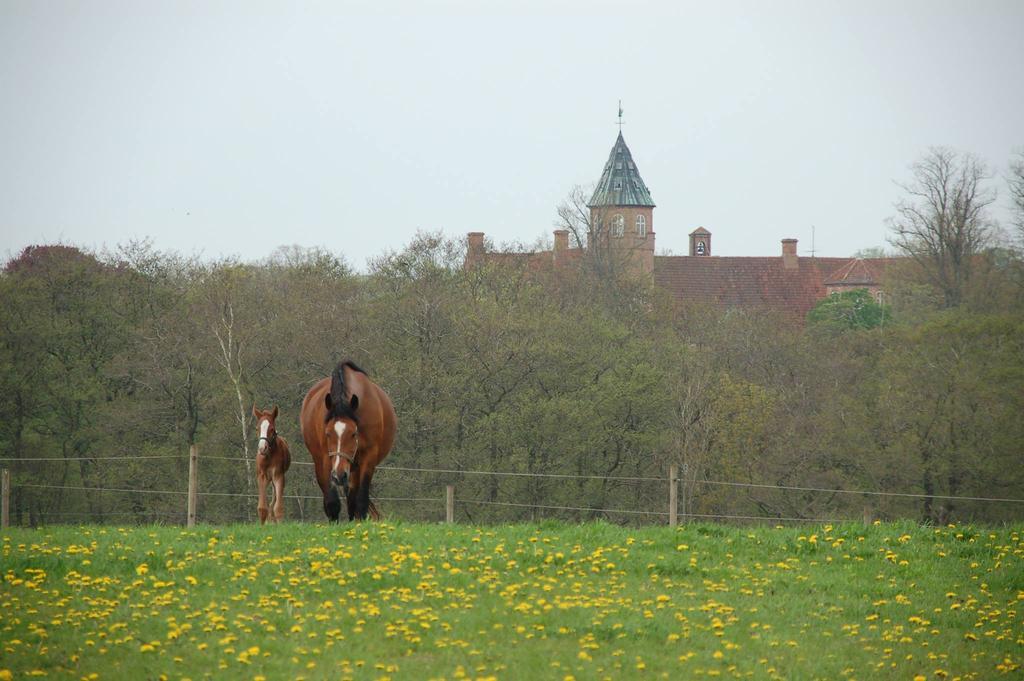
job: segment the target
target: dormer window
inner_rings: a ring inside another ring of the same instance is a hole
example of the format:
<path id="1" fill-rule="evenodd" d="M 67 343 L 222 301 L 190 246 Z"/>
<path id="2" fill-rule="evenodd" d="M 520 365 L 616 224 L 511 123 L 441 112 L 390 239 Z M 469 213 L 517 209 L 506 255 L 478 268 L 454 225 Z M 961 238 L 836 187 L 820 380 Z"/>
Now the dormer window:
<path id="1" fill-rule="evenodd" d="M 624 234 L 624 217 L 620 214 L 616 214 L 612 220 L 612 236 L 617 237 L 622 237 Z"/>
<path id="2" fill-rule="evenodd" d="M 613 189 L 616 190 L 621 190 L 622 188 L 622 184 L 621 180 L 615 180 L 613 184 Z"/>
<path id="3" fill-rule="evenodd" d="M 617 170 L 621 170 L 622 168 L 622 163 L 620 162 L 616 162 L 615 167 Z"/>
<path id="4" fill-rule="evenodd" d="M 641 237 L 646 237 L 646 219 L 644 215 L 638 214 L 635 221 L 635 226 L 636 234 Z"/>

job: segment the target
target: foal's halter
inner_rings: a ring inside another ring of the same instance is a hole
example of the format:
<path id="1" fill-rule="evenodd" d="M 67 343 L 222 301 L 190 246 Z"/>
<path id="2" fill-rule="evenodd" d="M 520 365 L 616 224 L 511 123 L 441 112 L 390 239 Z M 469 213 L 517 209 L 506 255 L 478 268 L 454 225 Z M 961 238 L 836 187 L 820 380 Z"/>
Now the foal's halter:
<path id="1" fill-rule="evenodd" d="M 269 437 L 258 437 L 256 441 L 258 447 L 260 441 L 266 441 L 269 448 L 273 448 L 275 442 L 276 442 L 278 435 L 276 431 Z"/>

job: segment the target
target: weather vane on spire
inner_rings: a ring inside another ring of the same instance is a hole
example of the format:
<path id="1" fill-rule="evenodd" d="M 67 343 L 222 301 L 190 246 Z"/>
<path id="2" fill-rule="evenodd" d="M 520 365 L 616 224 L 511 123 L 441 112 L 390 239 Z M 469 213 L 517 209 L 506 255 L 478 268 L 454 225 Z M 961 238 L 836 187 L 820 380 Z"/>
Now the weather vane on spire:
<path id="1" fill-rule="evenodd" d="M 618 125 L 621 133 L 622 126 L 624 125 L 623 120 L 622 122 L 623 111 L 621 103 L 621 98 L 618 105 Z"/>

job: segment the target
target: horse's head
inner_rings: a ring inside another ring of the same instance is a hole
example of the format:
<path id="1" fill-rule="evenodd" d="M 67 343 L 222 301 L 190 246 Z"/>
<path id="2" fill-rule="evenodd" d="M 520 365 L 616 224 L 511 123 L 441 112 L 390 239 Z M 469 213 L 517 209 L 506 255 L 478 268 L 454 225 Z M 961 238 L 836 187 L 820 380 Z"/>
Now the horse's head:
<path id="1" fill-rule="evenodd" d="M 269 448 L 273 445 L 277 438 L 277 434 L 275 424 L 279 411 L 276 404 L 271 411 L 264 411 L 257 408 L 254 403 L 252 411 L 259 433 L 257 449 L 259 454 L 265 454 Z"/>
<path id="2" fill-rule="evenodd" d="M 356 414 L 359 401 L 358 396 L 352 395 L 347 404 L 334 402 L 329 392 L 325 397 L 327 412 L 325 424 L 325 433 L 328 445 L 328 455 L 331 461 L 331 481 L 342 488 L 347 496 L 349 487 L 348 483 L 350 470 L 357 464 L 356 458 L 359 447 L 359 426 Z"/>

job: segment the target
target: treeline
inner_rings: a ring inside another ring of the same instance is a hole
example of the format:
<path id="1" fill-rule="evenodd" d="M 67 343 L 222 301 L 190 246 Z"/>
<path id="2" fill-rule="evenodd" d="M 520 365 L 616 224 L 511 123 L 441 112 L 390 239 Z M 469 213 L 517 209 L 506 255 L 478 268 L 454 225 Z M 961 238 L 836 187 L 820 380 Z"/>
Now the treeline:
<path id="1" fill-rule="evenodd" d="M 415 519 L 443 518 L 444 484 L 456 484 L 459 517 L 481 522 L 549 517 L 663 523 L 668 483 L 634 478 L 665 478 L 671 464 L 679 464 L 684 513 L 772 518 L 912 518 L 935 522 L 1021 519 L 1024 504 L 954 500 L 945 497 L 1024 498 L 1024 321 L 1019 254 L 1008 249 L 987 257 L 957 306 L 951 308 L 912 264 L 896 269 L 883 314 L 860 314 L 867 302 L 828 301 L 802 326 L 765 311 L 679 306 L 648 283 L 598 277 L 587 263 L 558 269 L 497 265 L 465 270 L 461 245 L 424 233 L 400 252 L 385 254 L 358 275 L 338 256 L 320 249 L 281 248 L 264 262 L 204 261 L 135 244 L 113 253 L 91 254 L 70 246 L 31 247 L 6 264 L 0 279 L 0 388 L 5 406 L 0 424 L 0 452 L 12 474 L 12 522 L 183 522 L 189 446 L 200 449 L 200 519 L 215 522 L 255 518 L 252 406 L 280 405 L 279 432 L 291 441 L 294 464 L 288 476 L 286 514 L 290 519 L 323 519 L 319 495 L 297 425 L 299 405 L 308 388 L 343 358 L 352 358 L 392 395 L 400 420 L 398 441 L 385 465 L 414 469 L 517 472 L 581 477 L 494 476 L 407 470 L 381 471 L 373 483 L 385 516 Z M 547 507 L 649 511 L 649 516 Z M 848 490 L 886 491 L 924 496 L 875 496 Z"/>

